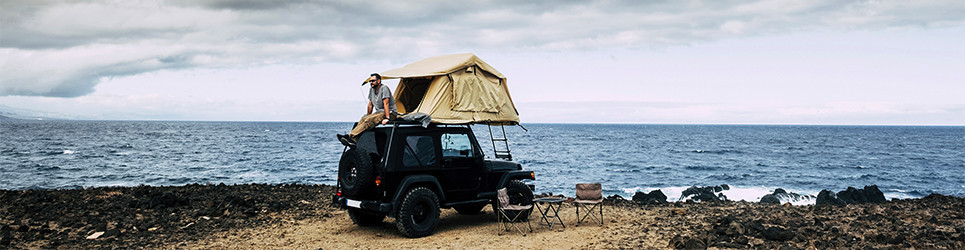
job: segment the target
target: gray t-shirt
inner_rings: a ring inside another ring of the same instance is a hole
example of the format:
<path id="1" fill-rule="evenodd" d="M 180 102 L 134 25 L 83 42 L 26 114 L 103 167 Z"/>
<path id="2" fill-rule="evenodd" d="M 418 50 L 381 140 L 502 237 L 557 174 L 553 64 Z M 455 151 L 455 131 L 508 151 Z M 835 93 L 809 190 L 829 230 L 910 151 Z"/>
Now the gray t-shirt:
<path id="1" fill-rule="evenodd" d="M 384 113 L 384 105 L 382 100 L 388 98 L 389 100 L 389 106 L 390 112 L 397 113 L 396 103 L 388 86 L 382 84 L 379 89 L 380 89 L 377 94 L 374 88 L 370 88 L 368 99 L 372 102 L 373 108 L 373 113 Z"/>

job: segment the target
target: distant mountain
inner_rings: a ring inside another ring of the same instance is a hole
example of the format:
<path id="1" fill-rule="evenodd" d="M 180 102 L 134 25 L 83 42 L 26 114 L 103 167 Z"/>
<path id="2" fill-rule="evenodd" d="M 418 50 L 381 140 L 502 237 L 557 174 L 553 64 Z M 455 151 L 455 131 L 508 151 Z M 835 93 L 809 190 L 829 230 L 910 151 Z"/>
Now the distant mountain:
<path id="1" fill-rule="evenodd" d="M 12 107 L 4 105 L 0 105 L 0 120 L 20 119 L 31 120 L 64 120 L 71 119 L 70 116 L 62 114 L 57 113 L 40 111 L 20 108 Z"/>

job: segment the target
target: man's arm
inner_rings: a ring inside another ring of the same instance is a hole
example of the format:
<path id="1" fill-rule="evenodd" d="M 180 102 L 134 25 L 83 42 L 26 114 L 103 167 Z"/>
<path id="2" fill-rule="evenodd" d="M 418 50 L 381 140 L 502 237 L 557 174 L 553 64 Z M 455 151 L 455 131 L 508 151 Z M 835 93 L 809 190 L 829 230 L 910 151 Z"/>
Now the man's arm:
<path id="1" fill-rule="evenodd" d="M 389 98 L 384 98 L 382 102 L 383 102 L 384 112 L 384 118 L 381 123 L 383 124 L 383 125 L 387 123 L 390 116 L 389 102 Z"/>
<path id="2" fill-rule="evenodd" d="M 389 98 L 385 98 L 384 100 L 383 98 L 383 105 L 384 109 L 385 117 L 387 120 L 390 116 L 390 111 Z"/>
<path id="3" fill-rule="evenodd" d="M 366 115 L 368 115 L 372 113 L 373 108 L 373 104 L 370 99 L 370 101 L 368 102 Z"/>

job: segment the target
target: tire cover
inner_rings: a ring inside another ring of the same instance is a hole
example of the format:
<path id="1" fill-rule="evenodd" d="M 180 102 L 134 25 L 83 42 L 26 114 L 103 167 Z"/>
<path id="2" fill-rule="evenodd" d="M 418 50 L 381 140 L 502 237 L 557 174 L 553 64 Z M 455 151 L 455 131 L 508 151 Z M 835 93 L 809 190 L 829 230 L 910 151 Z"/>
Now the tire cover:
<path id="1" fill-rule="evenodd" d="M 368 153 L 363 150 L 356 148 L 350 148 L 342 154 L 339 164 L 339 180 L 343 195 L 351 197 L 361 195 L 366 191 L 371 189 L 374 184 L 374 167 L 371 158 Z"/>

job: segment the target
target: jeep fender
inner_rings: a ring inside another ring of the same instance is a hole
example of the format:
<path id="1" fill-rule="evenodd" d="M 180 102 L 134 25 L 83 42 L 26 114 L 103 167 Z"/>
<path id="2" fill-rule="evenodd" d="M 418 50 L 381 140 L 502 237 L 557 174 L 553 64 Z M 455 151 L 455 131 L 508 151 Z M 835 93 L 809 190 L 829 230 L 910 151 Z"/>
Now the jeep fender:
<path id="1" fill-rule="evenodd" d="M 510 171 L 503 174 L 496 186 L 496 190 L 491 191 L 487 192 L 482 192 L 477 195 L 477 198 L 491 199 L 496 198 L 497 194 L 497 190 L 502 188 L 506 186 L 509 181 L 514 180 L 520 180 L 524 179 L 535 180 L 534 176 L 532 171 L 527 171 L 520 170 L 516 171 Z M 532 185 L 529 186 L 532 188 Z"/>
<path id="2" fill-rule="evenodd" d="M 503 175 L 497 185 L 497 189 L 503 188 L 511 180 L 522 179 L 526 179 L 535 180 L 534 176 L 532 171 L 517 170 L 519 171 L 510 171 Z"/>
<path id="3" fill-rule="evenodd" d="M 392 199 L 392 209 L 389 214 L 392 218 L 397 210 L 400 200 L 411 187 L 415 185 L 423 185 L 435 192 L 436 192 L 439 197 L 440 202 L 446 200 L 440 184 L 434 176 L 425 174 L 413 175 L 405 177 L 400 183 Z"/>

